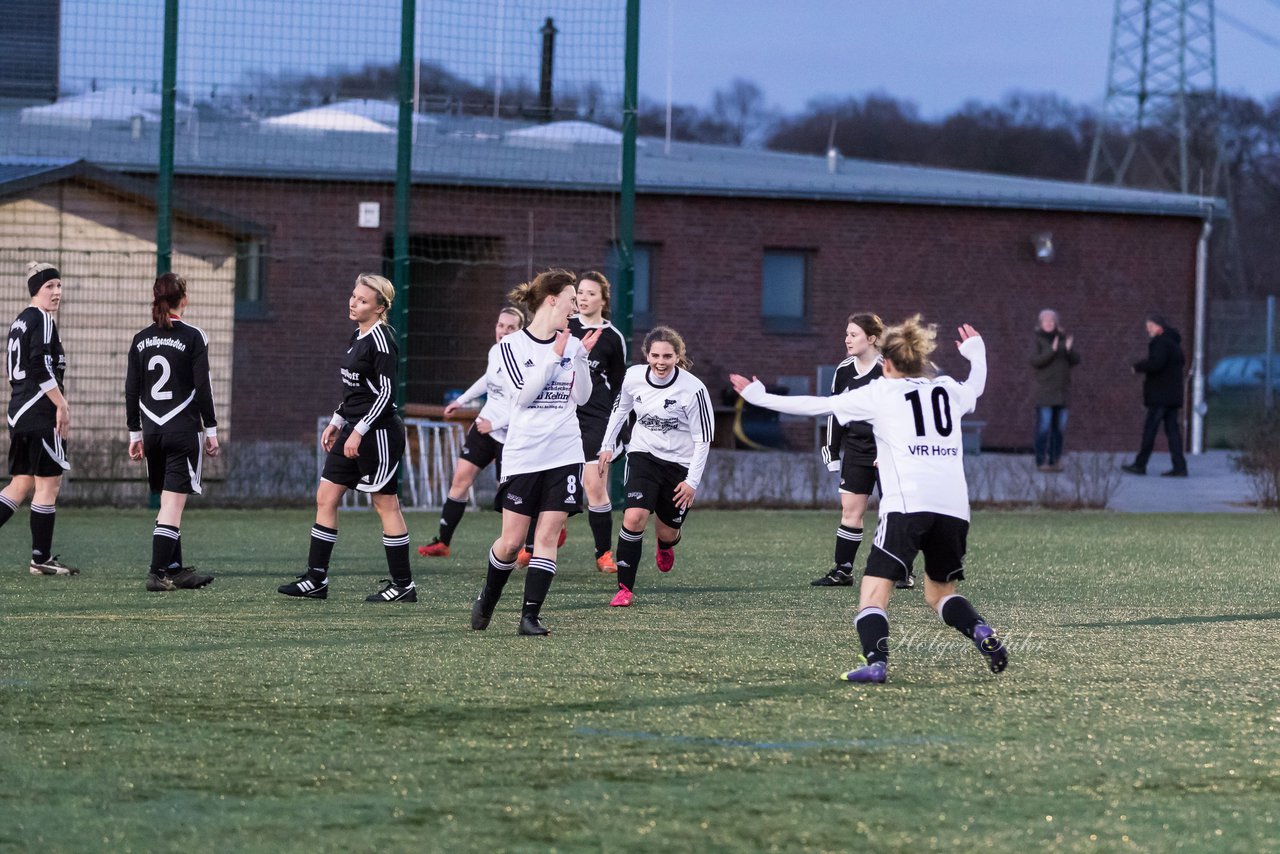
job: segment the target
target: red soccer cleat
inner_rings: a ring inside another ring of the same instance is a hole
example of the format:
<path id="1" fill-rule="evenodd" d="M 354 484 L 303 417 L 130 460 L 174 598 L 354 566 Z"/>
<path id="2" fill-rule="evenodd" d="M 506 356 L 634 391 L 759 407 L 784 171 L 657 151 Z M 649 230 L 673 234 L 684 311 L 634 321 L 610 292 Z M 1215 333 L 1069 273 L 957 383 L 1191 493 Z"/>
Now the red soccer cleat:
<path id="1" fill-rule="evenodd" d="M 444 543 L 437 537 L 429 543 L 418 548 L 419 555 L 425 557 L 447 557 L 451 554 L 449 545 Z"/>

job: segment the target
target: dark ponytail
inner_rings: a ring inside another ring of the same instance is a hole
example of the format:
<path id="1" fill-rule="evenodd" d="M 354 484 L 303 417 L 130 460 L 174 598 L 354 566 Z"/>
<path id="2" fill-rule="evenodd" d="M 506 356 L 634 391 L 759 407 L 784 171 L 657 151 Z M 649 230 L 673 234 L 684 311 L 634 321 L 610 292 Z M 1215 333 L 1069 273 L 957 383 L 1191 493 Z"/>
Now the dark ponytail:
<path id="1" fill-rule="evenodd" d="M 177 309 L 187 292 L 187 285 L 184 278 L 174 273 L 170 272 L 161 275 L 155 281 L 153 288 L 153 299 L 151 307 L 151 313 L 154 324 L 166 329 L 171 328 L 172 324 L 170 314 L 173 310 Z"/>

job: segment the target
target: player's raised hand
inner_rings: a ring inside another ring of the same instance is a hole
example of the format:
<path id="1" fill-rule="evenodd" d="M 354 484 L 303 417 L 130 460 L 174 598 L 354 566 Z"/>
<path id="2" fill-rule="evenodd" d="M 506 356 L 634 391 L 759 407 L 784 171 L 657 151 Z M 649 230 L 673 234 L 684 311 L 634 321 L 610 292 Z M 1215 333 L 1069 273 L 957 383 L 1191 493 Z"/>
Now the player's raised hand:
<path id="1" fill-rule="evenodd" d="M 955 342 L 957 347 L 971 338 L 981 337 L 977 330 L 969 324 L 965 324 L 957 328 L 960 339 Z"/>
<path id="2" fill-rule="evenodd" d="M 583 347 L 586 352 L 590 352 L 598 341 L 603 331 L 603 326 L 591 331 L 583 337 L 582 342 Z"/>
<path id="3" fill-rule="evenodd" d="M 567 328 L 557 331 L 553 347 L 553 351 L 557 357 L 563 357 L 567 344 L 567 342 L 571 334 Z"/>
<path id="4" fill-rule="evenodd" d="M 758 377 L 753 376 L 750 380 L 741 375 L 735 374 L 730 374 L 729 378 L 732 386 L 737 394 L 741 394 L 744 389 L 753 382 L 759 382 Z"/>

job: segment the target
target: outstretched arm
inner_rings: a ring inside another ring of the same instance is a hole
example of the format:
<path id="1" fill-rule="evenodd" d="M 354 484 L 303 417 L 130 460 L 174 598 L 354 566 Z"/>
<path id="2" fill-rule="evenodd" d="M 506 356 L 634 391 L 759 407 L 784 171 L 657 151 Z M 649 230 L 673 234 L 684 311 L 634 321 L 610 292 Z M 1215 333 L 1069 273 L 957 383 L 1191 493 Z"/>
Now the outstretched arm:
<path id="1" fill-rule="evenodd" d="M 767 393 L 763 384 L 755 377 L 749 380 L 739 374 L 730 374 L 730 381 L 733 387 L 747 402 L 760 407 L 786 414 L 806 416 L 817 416 L 833 414 L 832 397 L 821 397 L 805 395 L 786 396 Z"/>

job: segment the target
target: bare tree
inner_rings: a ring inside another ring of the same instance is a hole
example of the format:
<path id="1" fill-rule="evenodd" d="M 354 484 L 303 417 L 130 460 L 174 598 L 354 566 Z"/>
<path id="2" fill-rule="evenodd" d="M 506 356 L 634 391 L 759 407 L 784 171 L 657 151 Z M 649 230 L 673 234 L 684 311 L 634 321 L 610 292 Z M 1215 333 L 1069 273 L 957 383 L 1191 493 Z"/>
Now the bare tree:
<path id="1" fill-rule="evenodd" d="M 775 118 L 766 105 L 762 89 L 754 82 L 741 78 L 735 78 L 723 89 L 717 90 L 713 95 L 711 114 L 716 121 L 732 130 L 731 144 L 741 145 L 766 127 Z"/>

